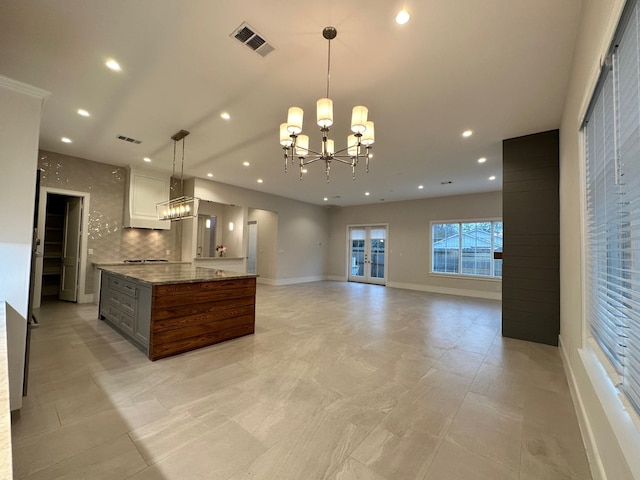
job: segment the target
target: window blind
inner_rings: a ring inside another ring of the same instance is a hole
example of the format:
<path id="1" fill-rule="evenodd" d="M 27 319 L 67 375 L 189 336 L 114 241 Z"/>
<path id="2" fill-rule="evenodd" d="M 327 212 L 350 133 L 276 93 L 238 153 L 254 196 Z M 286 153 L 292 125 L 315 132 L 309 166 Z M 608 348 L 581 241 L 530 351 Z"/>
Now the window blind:
<path id="1" fill-rule="evenodd" d="M 638 262 L 640 251 L 640 68 L 639 13 L 637 1 L 629 2 L 616 36 L 616 47 L 612 49 L 611 60 L 606 66 L 591 104 L 584 128 L 585 137 L 586 169 L 587 291 L 588 318 L 592 334 L 621 377 L 620 388 L 640 414 L 640 275 Z"/>

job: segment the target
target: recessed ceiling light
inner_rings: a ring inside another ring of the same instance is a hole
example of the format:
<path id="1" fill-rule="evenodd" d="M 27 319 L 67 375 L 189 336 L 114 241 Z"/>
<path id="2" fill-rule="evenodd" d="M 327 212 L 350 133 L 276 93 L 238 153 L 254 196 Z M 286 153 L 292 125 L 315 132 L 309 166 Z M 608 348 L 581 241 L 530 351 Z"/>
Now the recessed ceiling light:
<path id="1" fill-rule="evenodd" d="M 89 117 L 90 115 L 90 113 L 86 110 L 82 109 L 78 109 L 77 112 L 80 115 L 85 117 Z"/>
<path id="2" fill-rule="evenodd" d="M 462 133 L 462 136 L 466 138 L 466 137 L 470 137 L 473 133 L 473 131 L 471 130 L 467 130 Z"/>
<path id="3" fill-rule="evenodd" d="M 324 197 L 323 201 L 324 199 L 324 201 L 328 201 L 328 197 Z"/>
<path id="4" fill-rule="evenodd" d="M 422 189 L 425 187 L 423 185 L 419 185 L 418 188 L 418 189 Z"/>
<path id="5" fill-rule="evenodd" d="M 230 118 L 230 114 L 228 112 L 224 112 L 220 114 L 220 117 L 225 120 L 229 120 Z"/>
<path id="6" fill-rule="evenodd" d="M 485 163 L 487 159 L 485 157 L 481 157 L 483 158 L 480 158 L 477 160 L 479 164 Z"/>
<path id="7" fill-rule="evenodd" d="M 61 140 L 64 143 L 72 143 L 72 140 L 66 137 L 62 137 Z"/>
<path id="8" fill-rule="evenodd" d="M 405 24 L 409 21 L 410 17 L 410 13 L 405 10 L 401 10 L 397 15 L 395 19 L 396 23 L 401 25 Z"/>
<path id="9" fill-rule="evenodd" d="M 152 162 L 150 161 L 152 160 L 148 157 L 144 157 L 143 160 L 148 163 Z"/>
<path id="10" fill-rule="evenodd" d="M 244 161 L 243 164 L 243 166 L 247 167 L 250 166 L 250 162 L 246 161 Z"/>
<path id="11" fill-rule="evenodd" d="M 207 177 L 213 177 L 213 173 L 207 173 Z"/>
<path id="12" fill-rule="evenodd" d="M 490 180 L 492 181 L 496 179 L 496 176 L 490 176 L 489 179 Z"/>
<path id="13" fill-rule="evenodd" d="M 105 64 L 108 68 L 114 71 L 121 71 L 121 67 L 117 61 L 113 59 L 110 59 L 106 61 Z"/>
<path id="14" fill-rule="evenodd" d="M 309 173 L 307 172 L 309 171 L 305 168 L 304 168 L 301 170 L 303 174 Z"/>
<path id="15" fill-rule="evenodd" d="M 370 192 L 365 192 L 365 196 L 369 196 L 370 194 Z"/>
<path id="16" fill-rule="evenodd" d="M 369 159 L 373 158 L 373 154 L 371 153 L 369 153 L 368 156 Z"/>
<path id="17" fill-rule="evenodd" d="M 260 178 L 256 181 L 259 183 L 263 183 L 263 179 Z"/>

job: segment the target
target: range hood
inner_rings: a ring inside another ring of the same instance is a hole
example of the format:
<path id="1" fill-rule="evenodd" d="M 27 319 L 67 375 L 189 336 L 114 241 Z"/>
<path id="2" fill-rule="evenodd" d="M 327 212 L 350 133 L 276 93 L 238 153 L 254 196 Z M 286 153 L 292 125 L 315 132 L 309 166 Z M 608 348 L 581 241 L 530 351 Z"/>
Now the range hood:
<path id="1" fill-rule="evenodd" d="M 128 174 L 125 202 L 124 221 L 122 225 L 126 228 L 141 228 L 170 230 L 171 222 L 159 220 L 157 215 L 156 204 L 168 201 L 170 194 L 170 175 L 150 169 L 144 169 L 131 166 L 127 168 Z"/>

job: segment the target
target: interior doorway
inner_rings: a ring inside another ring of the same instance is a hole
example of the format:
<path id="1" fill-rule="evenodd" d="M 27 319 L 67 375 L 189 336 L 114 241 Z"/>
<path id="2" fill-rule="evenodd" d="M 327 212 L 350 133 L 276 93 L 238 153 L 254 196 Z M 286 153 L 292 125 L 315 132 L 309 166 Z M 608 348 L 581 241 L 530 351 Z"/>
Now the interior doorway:
<path id="1" fill-rule="evenodd" d="M 387 227 L 383 225 L 379 226 L 357 226 L 349 227 L 349 251 L 348 281 L 386 285 L 387 257 Z"/>
<path id="2" fill-rule="evenodd" d="M 83 192 L 75 192 L 44 187 L 40 190 L 37 238 L 35 278 L 36 282 L 33 303 L 33 308 L 38 308 L 43 300 L 63 300 L 73 302 L 86 302 L 92 300 L 85 295 L 89 193 Z"/>

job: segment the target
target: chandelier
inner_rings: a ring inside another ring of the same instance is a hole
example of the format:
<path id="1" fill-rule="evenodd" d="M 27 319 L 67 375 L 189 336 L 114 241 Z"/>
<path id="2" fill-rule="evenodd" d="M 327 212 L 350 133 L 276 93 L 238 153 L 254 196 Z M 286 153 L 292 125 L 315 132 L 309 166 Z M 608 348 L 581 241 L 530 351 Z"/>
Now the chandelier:
<path id="1" fill-rule="evenodd" d="M 300 179 L 302 179 L 304 167 L 313 163 L 320 161 L 324 162 L 327 182 L 329 181 L 331 163 L 335 161 L 352 166 L 352 179 L 355 180 L 355 169 L 360 159 L 364 158 L 366 162 L 366 170 L 368 174 L 369 166 L 370 150 L 374 142 L 374 123 L 368 120 L 368 109 L 364 106 L 355 106 L 352 111 L 351 129 L 353 133 L 347 137 L 347 147 L 335 152 L 334 140 L 329 139 L 328 135 L 333 121 L 333 102 L 329 97 L 331 54 L 331 40 L 337 37 L 337 29 L 328 25 L 322 32 L 323 36 L 328 42 L 327 82 L 326 97 L 317 100 L 317 123 L 322 133 L 322 142 L 320 152 L 309 149 L 309 137 L 302 134 L 303 114 L 303 109 L 299 107 L 289 107 L 287 122 L 280 125 L 280 143 L 284 151 L 285 171 L 286 173 L 289 160 L 294 164 L 297 157 L 300 170 Z"/>
<path id="2" fill-rule="evenodd" d="M 175 176 L 176 152 L 177 142 L 182 141 L 182 156 L 180 182 L 180 196 L 172 198 L 167 201 L 156 204 L 156 213 L 159 220 L 163 220 L 174 221 L 197 217 L 199 204 L 199 199 L 184 195 L 183 189 L 184 183 L 183 179 L 184 165 L 184 157 L 185 137 L 191 133 L 185 130 L 180 130 L 171 137 L 173 141 L 173 164 L 172 183 Z M 171 188 L 172 196 L 174 188 L 172 184 Z"/>

